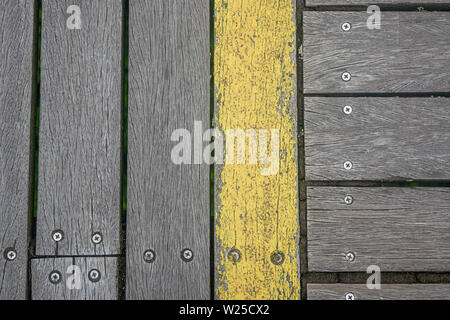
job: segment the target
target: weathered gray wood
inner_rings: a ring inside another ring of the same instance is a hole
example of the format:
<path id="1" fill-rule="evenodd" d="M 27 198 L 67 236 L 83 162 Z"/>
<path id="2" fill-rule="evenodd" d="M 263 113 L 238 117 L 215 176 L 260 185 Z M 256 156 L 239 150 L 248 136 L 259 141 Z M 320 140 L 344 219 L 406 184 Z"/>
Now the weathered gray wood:
<path id="1" fill-rule="evenodd" d="M 354 188 L 332 187 L 309 187 L 307 191 L 308 271 L 366 271 L 370 265 L 378 265 L 382 272 L 391 271 L 448 271 L 450 267 L 450 188 Z M 353 196 L 353 202 L 350 206 L 344 202 L 345 196 Z M 353 262 L 346 259 L 346 253 L 353 253 L 356 257 Z"/>
<path id="2" fill-rule="evenodd" d="M 117 258 L 92 257 L 88 258 L 76 257 L 78 258 L 54 258 L 36 259 L 32 260 L 32 300 L 113 300 L 118 299 L 118 285 Z M 96 270 L 100 272 L 100 279 L 95 282 L 90 280 L 89 274 L 91 270 Z M 61 276 L 60 282 L 54 284 L 50 280 L 50 275 L 56 270 Z M 79 282 L 80 287 L 74 287 Z M 70 269 L 71 265 L 76 267 Z"/>
<path id="3" fill-rule="evenodd" d="M 433 4 L 449 4 L 450 0 L 371 0 L 373 1 L 367 0 L 306 0 L 306 6 L 315 6 L 326 5 L 330 6 L 343 5 L 363 5 L 392 4 L 396 5 L 413 4 L 424 4 L 428 5 Z"/>
<path id="4" fill-rule="evenodd" d="M 128 158 L 127 267 L 127 299 L 208 299 L 210 294 L 209 279 L 209 165 L 175 165 L 171 160 L 171 149 L 178 143 L 170 141 L 172 132 L 179 128 L 189 129 L 193 137 L 194 121 L 202 121 L 204 131 L 209 124 L 210 85 L 209 1 L 171 0 L 130 0 L 130 42 Z M 192 249 L 194 256 L 193 262 L 184 262 L 181 258 L 181 251 L 186 248 Z M 149 249 L 155 251 L 156 259 L 153 263 L 146 263 L 143 259 L 144 252 Z"/>
<path id="5" fill-rule="evenodd" d="M 121 177 L 121 53 L 122 27 L 122 0 L 66 0 L 60 1 L 44 0 L 42 21 L 41 76 L 41 101 L 39 151 L 39 178 L 37 224 L 37 255 L 70 255 L 119 254 L 119 228 L 121 205 L 120 183 Z M 77 5 L 81 8 L 82 30 L 69 30 L 65 22 L 70 15 L 65 12 L 70 5 Z M 52 232 L 58 229 L 64 231 L 64 239 L 57 244 L 52 239 Z M 96 246 L 91 240 L 92 233 L 101 232 L 104 241 Z"/>
<path id="6" fill-rule="evenodd" d="M 430 92 L 450 92 L 450 22 L 450 12 L 381 12 L 381 30 L 369 30 L 366 24 L 369 16 L 366 12 L 320 12 L 306 11 L 304 15 L 304 93 L 365 93 Z M 343 72 L 348 72 L 353 76 L 347 83 L 341 79 Z M 352 24 L 351 31 L 344 32 L 341 27 L 344 22 Z"/>
<path id="7" fill-rule="evenodd" d="M 308 300 L 346 300 L 346 294 L 351 293 L 355 296 L 355 300 L 450 300 L 450 284 L 382 284 L 380 290 L 369 290 L 365 284 L 307 284 L 307 294 Z"/>
<path id="8" fill-rule="evenodd" d="M 34 1 L 24 0 L 8 0 L 0 2 L 0 300 L 9 299 L 26 299 L 27 257 L 28 233 L 29 228 L 28 219 L 31 213 L 31 172 L 30 168 L 31 158 L 30 152 L 32 109 L 32 66 L 34 18 Z M 13 261 L 8 261 L 5 256 L 9 247 L 16 251 L 17 257 Z"/>
<path id="9" fill-rule="evenodd" d="M 306 180 L 363 180 L 450 179 L 450 99 L 446 98 L 305 98 L 305 140 Z M 344 169 L 344 164 L 348 160 L 354 165 L 351 170 Z M 352 106 L 351 114 L 344 113 L 344 106 Z"/>

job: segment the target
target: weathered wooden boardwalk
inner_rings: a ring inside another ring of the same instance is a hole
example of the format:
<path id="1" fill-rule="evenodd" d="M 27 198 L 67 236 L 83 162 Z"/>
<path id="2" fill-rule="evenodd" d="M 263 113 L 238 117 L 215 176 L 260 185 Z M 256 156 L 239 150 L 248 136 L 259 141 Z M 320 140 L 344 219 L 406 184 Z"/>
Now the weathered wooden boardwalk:
<path id="1" fill-rule="evenodd" d="M 4 0 L 0 2 L 0 300 L 206 299 L 450 299 L 450 0 L 195 0 Z M 373 269 L 381 271 L 381 288 L 371 288 L 365 284 Z"/>

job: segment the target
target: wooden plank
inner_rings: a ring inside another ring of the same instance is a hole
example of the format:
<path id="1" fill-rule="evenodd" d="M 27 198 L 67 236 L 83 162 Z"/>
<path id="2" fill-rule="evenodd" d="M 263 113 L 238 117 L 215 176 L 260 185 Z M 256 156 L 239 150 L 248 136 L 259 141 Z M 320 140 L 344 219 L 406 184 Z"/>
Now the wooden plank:
<path id="1" fill-rule="evenodd" d="M 66 0 L 60 1 L 44 0 L 42 18 L 41 75 L 41 100 L 39 150 L 39 173 L 36 251 L 38 255 L 71 255 L 120 254 L 119 229 L 121 206 L 120 184 L 121 178 L 121 53 L 122 27 L 122 1 L 118 0 Z M 81 11 L 81 30 L 67 28 L 67 8 L 72 5 L 78 5 Z M 64 239 L 57 243 L 51 238 L 54 230 L 63 230 Z M 91 239 L 94 233 L 101 233 L 103 242 L 96 244 Z"/>
<path id="2" fill-rule="evenodd" d="M 177 165 L 171 159 L 172 148 L 176 145 L 171 139 L 172 133 L 179 128 L 188 129 L 194 138 L 194 121 L 200 121 L 205 131 L 210 125 L 210 54 L 209 1 L 172 0 L 130 1 L 130 44 L 128 157 L 127 268 L 127 299 L 210 299 L 210 261 L 209 166 L 205 164 Z M 143 257 L 146 250 L 152 250 L 156 256 L 155 262 L 146 263 Z M 193 251 L 193 261 L 182 261 L 181 252 L 186 249 Z"/>
<path id="3" fill-rule="evenodd" d="M 388 5 L 386 4 L 393 5 L 430 5 L 449 4 L 450 2 L 449 0 L 370 0 L 372 1 L 364 0 L 306 0 L 306 6 L 320 6 L 324 5 L 328 6 L 347 5 Z"/>
<path id="4" fill-rule="evenodd" d="M 437 180 L 450 179 L 450 143 L 450 111 L 448 98 L 309 98 L 305 99 L 305 136 L 306 180 L 407 180 L 411 179 L 428 180 Z M 353 165 L 348 169 L 343 165 L 348 161 Z M 345 109 L 346 105 L 351 107 L 351 112 Z"/>
<path id="5" fill-rule="evenodd" d="M 32 111 L 32 90 L 33 72 L 32 68 L 33 42 L 35 12 L 33 1 L 19 0 L 8 0 L 0 2 L 0 152 L 0 300 L 26 299 L 28 232 L 29 228 L 28 219 L 32 211 L 31 174 L 30 166 L 32 150 L 30 151 Z"/>
<path id="6" fill-rule="evenodd" d="M 381 29 L 369 30 L 367 26 L 367 20 L 369 16 L 366 12 L 320 12 L 306 11 L 304 15 L 304 93 L 369 93 L 446 92 L 450 91 L 450 34 L 446 31 L 450 29 L 450 12 L 381 12 Z M 342 77 L 345 72 L 351 73 L 351 81 L 343 81 Z M 342 28 L 343 23 L 350 23 L 351 29 L 345 33 Z"/>
<path id="7" fill-rule="evenodd" d="M 365 284 L 308 284 L 307 288 L 308 294 L 308 300 L 347 300 L 348 294 L 352 294 L 356 300 L 450 300 L 450 284 L 382 284 L 380 290 L 369 290 Z"/>
<path id="8" fill-rule="evenodd" d="M 32 300 L 114 300 L 118 299 L 118 285 L 117 258 L 94 257 L 84 258 L 78 257 L 76 258 L 54 258 L 36 259 L 32 260 Z"/>
<path id="9" fill-rule="evenodd" d="M 228 137 L 227 146 L 236 145 L 231 130 L 254 130 L 259 146 L 259 152 L 263 152 L 272 157 L 268 163 L 246 159 L 240 165 L 238 158 L 234 163 L 235 151 L 227 150 L 224 165 L 217 164 L 215 172 L 216 183 L 215 196 L 215 235 L 216 239 L 215 294 L 217 299 L 300 299 L 300 291 L 298 238 L 299 234 L 298 211 L 297 162 L 296 62 L 295 1 L 289 0 L 274 1 L 262 0 L 224 2 L 215 0 L 215 71 L 216 127 Z M 247 139 L 237 151 L 247 156 L 252 145 Z M 272 141 L 264 145 L 264 135 Z M 256 146 L 253 142 L 253 151 L 256 155 Z"/>
<path id="10" fill-rule="evenodd" d="M 308 271 L 366 271 L 370 265 L 378 265 L 382 272 L 395 271 L 448 271 L 450 267 L 450 223 L 448 218 L 450 213 L 450 188 L 356 188 L 334 187 L 309 187 L 307 191 L 308 237 Z M 353 261 L 347 257 L 348 252 L 355 256 Z"/>

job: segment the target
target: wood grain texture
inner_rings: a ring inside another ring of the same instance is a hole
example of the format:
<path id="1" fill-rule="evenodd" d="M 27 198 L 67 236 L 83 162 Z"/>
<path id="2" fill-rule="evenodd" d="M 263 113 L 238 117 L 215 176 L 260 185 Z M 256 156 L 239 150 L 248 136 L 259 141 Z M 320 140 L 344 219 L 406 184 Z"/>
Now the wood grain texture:
<path id="1" fill-rule="evenodd" d="M 450 300 L 450 284 L 382 284 L 380 290 L 369 290 L 365 284 L 307 284 L 308 300 L 346 300 L 345 297 L 347 293 L 353 293 L 356 300 Z"/>
<path id="2" fill-rule="evenodd" d="M 119 227 L 121 207 L 120 183 L 121 177 L 121 51 L 122 29 L 122 0 L 64 0 L 60 1 L 44 0 L 42 18 L 41 79 L 41 99 L 39 149 L 39 171 L 37 229 L 37 255 L 72 255 L 119 254 Z M 70 15 L 65 12 L 70 5 L 77 5 L 81 8 L 82 30 L 68 30 L 66 21 Z M 64 232 L 64 240 L 56 244 L 52 239 L 52 232 L 59 229 Z M 91 240 L 92 233 L 100 232 L 103 236 L 103 242 L 96 246 Z"/>
<path id="3" fill-rule="evenodd" d="M 304 59 L 304 93 L 373 93 L 444 92 L 450 91 L 450 32 L 450 12 L 381 12 L 381 30 L 369 30 L 366 25 L 369 15 L 365 12 L 320 12 L 306 11 L 304 15 L 304 41 L 303 45 Z M 343 72 L 348 72 L 353 76 L 347 83 L 341 79 Z M 344 32 L 341 27 L 344 22 L 351 23 L 351 31 Z"/>
<path id="4" fill-rule="evenodd" d="M 26 299 L 26 287 L 28 232 L 29 228 L 28 219 L 31 213 L 30 165 L 31 161 L 30 152 L 32 108 L 32 66 L 34 18 L 34 1 L 24 0 L 8 0 L 0 2 L 0 300 Z M 15 250 L 17 257 L 12 261 L 8 261 L 4 255 L 10 247 Z"/>
<path id="5" fill-rule="evenodd" d="M 281 299 L 300 299 L 300 291 L 298 239 L 299 235 L 298 211 L 297 156 L 296 61 L 295 0 L 276 0 L 227 1 L 215 0 L 215 54 L 214 63 L 216 99 L 215 113 L 216 128 L 225 133 L 225 146 L 236 145 L 231 130 L 254 131 L 260 153 L 265 150 L 271 159 L 267 164 L 260 158 L 252 163 L 249 157 L 240 163 L 237 154 L 242 153 L 246 158 L 252 149 L 256 155 L 256 145 L 245 137 L 240 149 L 225 151 L 225 164 L 218 163 L 215 172 L 215 235 L 216 239 L 215 294 L 217 299 Z M 274 254 L 282 257 L 280 265 L 272 262 Z M 272 141 L 263 145 L 264 134 Z"/>
<path id="6" fill-rule="evenodd" d="M 306 6 L 317 6 L 326 5 L 330 6 L 343 5 L 383 5 L 385 4 L 396 5 L 415 4 L 420 5 L 420 4 L 424 5 L 437 4 L 449 4 L 450 0 L 374 0 L 370 1 L 366 0 L 306 0 Z"/>
<path id="7" fill-rule="evenodd" d="M 205 164 L 177 165 L 171 161 L 171 150 L 178 142 L 171 142 L 171 135 L 178 128 L 188 129 L 194 139 L 194 121 L 202 121 L 203 130 L 208 129 L 210 121 L 210 56 L 209 1 L 171 0 L 130 0 L 130 42 L 129 101 L 127 249 L 127 299 L 210 299 L 210 262 L 209 166 Z M 143 259 L 145 250 L 154 250 L 157 259 L 152 263 L 146 263 Z M 182 261 L 181 252 L 186 248 L 192 250 L 194 257 L 191 262 Z"/>
<path id="8" fill-rule="evenodd" d="M 345 271 L 366 271 L 370 265 L 378 265 L 382 272 L 397 271 L 448 271 L 450 267 L 450 188 L 354 188 L 332 187 L 309 187 L 307 191 L 308 239 L 308 271 L 338 272 Z M 353 196 L 353 202 L 350 206 L 344 202 L 345 196 Z M 347 261 L 345 255 L 350 252 L 356 256 L 354 261 Z"/>
<path id="9" fill-rule="evenodd" d="M 305 136 L 306 180 L 408 180 L 412 179 L 427 180 L 442 180 L 450 178 L 450 110 L 450 99 L 445 98 L 314 98 L 306 97 L 305 102 Z M 353 165 L 350 171 L 344 168 L 345 161 L 350 161 Z M 351 114 L 344 113 L 344 106 L 351 106 L 352 110 Z"/>
<path id="10" fill-rule="evenodd" d="M 117 258 L 92 257 L 86 258 L 76 257 L 78 258 L 54 258 L 36 259 L 32 260 L 32 300 L 114 300 L 118 299 L 118 285 Z M 50 282 L 49 278 L 53 271 L 59 272 L 61 276 L 61 282 L 54 284 Z M 89 272 L 97 269 L 100 273 L 100 280 L 96 282 L 90 281 Z M 71 285 L 79 275 L 81 288 L 77 289 L 72 287 L 72 290 L 67 284 Z M 72 266 L 76 266 L 80 269 L 74 272 L 73 269 L 68 268 Z"/>

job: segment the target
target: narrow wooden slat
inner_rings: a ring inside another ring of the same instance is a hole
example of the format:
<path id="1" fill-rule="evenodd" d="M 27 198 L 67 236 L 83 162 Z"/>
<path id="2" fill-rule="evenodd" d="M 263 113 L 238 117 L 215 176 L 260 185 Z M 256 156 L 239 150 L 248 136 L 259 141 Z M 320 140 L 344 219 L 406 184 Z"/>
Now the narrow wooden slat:
<path id="1" fill-rule="evenodd" d="M 307 288 L 308 294 L 308 300 L 346 300 L 346 295 L 350 293 L 355 297 L 355 300 L 450 300 L 450 284 L 382 284 L 380 290 L 369 290 L 366 285 L 362 284 L 308 284 Z"/>
<path id="2" fill-rule="evenodd" d="M 79 257 L 75 258 L 54 258 L 38 259 L 32 260 L 32 300 L 114 300 L 118 299 L 118 287 L 117 258 L 104 258 L 96 257 L 84 258 Z M 55 272 L 58 272 L 61 278 L 59 282 L 55 283 L 50 280 Z M 96 279 L 92 277 L 92 271 L 98 271 L 100 276 Z"/>
<path id="3" fill-rule="evenodd" d="M 0 2 L 0 276 L 0 300 L 7 299 L 26 299 L 27 252 L 30 208 L 31 198 L 30 188 L 31 184 L 30 156 L 32 99 L 32 73 L 33 35 L 35 14 L 33 1 L 23 0 L 8 0 Z M 9 259 L 4 255 L 10 252 Z"/>
<path id="4" fill-rule="evenodd" d="M 188 0 L 136 0 L 130 2 L 130 43 L 128 157 L 127 265 L 127 299 L 210 299 L 209 206 L 209 166 L 205 164 L 177 165 L 171 159 L 172 148 L 178 143 L 170 141 L 175 129 L 188 129 L 194 139 L 194 121 L 200 121 L 205 131 L 210 125 L 210 57 L 209 0 L 192 1 Z M 181 252 L 186 249 L 193 251 L 193 260 L 189 262 L 182 261 Z M 152 250 L 157 258 L 148 264 L 143 257 L 146 250 Z M 201 129 L 196 137 L 203 138 Z"/>
<path id="5" fill-rule="evenodd" d="M 370 0 L 311 0 L 306 0 L 306 6 L 318 6 L 325 5 L 329 6 L 346 5 L 384 5 L 382 4 L 399 5 L 414 4 L 418 5 L 423 4 L 423 5 L 438 4 L 450 4 L 450 0 Z"/>
<path id="6" fill-rule="evenodd" d="M 236 158 L 236 152 L 242 152 L 247 158 L 244 165 L 225 160 L 225 165 L 216 165 L 215 214 L 216 259 L 215 274 L 215 295 L 219 299 L 300 299 L 300 292 L 298 239 L 299 233 L 298 215 L 296 105 L 296 62 L 295 1 L 289 0 L 273 1 L 269 0 L 227 1 L 215 0 L 215 64 L 216 116 L 217 126 L 230 140 L 232 135 L 228 130 L 254 130 L 259 145 L 258 150 L 276 156 L 266 164 L 260 159 L 253 165 L 249 158 L 250 138 L 244 143 L 246 150 L 225 153 L 228 158 Z M 261 142 L 265 134 L 270 140 L 266 146 Z M 226 142 L 226 145 L 235 145 L 234 139 Z M 278 136 L 271 130 L 278 130 Z"/>
<path id="7" fill-rule="evenodd" d="M 450 267 L 450 220 L 450 188 L 355 188 L 333 187 L 309 187 L 307 191 L 308 239 L 308 271 L 366 271 L 370 265 L 378 265 L 382 272 L 395 271 L 448 271 Z M 353 253 L 355 257 L 354 261 L 346 259 L 347 253 Z"/>
<path id="8" fill-rule="evenodd" d="M 450 32 L 450 12 L 381 12 L 381 29 L 369 30 L 367 26 L 367 20 L 369 16 L 366 12 L 317 12 L 309 11 L 304 13 L 304 93 L 387 93 L 410 92 L 450 92 Z M 344 72 L 351 73 L 351 80 L 346 82 L 341 79 Z M 351 31 L 344 32 L 341 25 L 347 22 L 351 24 Z"/>
<path id="9" fill-rule="evenodd" d="M 122 0 L 64 0 L 60 1 L 44 0 L 42 18 L 41 79 L 41 101 L 39 147 L 39 171 L 37 229 L 37 255 L 70 255 L 119 254 L 119 228 L 121 205 L 120 185 L 121 147 L 121 78 Z M 67 8 L 72 5 L 78 5 L 81 11 L 81 30 L 72 30 L 67 27 Z M 54 230 L 63 230 L 65 239 L 57 243 L 51 238 Z M 100 232 L 104 242 L 95 245 L 91 240 L 92 234 Z"/>
<path id="10" fill-rule="evenodd" d="M 307 180 L 406 180 L 410 179 L 437 180 L 450 179 L 450 112 L 449 98 L 305 98 L 305 140 L 306 174 Z M 351 170 L 343 165 L 346 161 L 352 162 Z M 346 106 L 351 106 L 351 112 L 343 112 Z"/>

